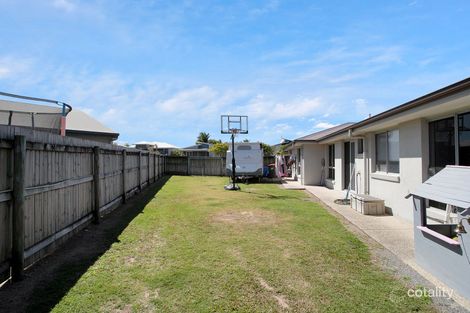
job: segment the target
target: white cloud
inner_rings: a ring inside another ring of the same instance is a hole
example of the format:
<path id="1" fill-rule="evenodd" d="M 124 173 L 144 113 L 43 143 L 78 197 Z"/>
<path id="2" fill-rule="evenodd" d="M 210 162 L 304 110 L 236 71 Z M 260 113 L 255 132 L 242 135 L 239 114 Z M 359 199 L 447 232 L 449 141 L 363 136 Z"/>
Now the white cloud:
<path id="1" fill-rule="evenodd" d="M 180 112 L 184 113 L 188 112 L 188 110 L 192 111 L 195 109 L 205 109 L 207 105 L 211 104 L 219 94 L 211 88 L 207 86 L 197 88 L 180 91 L 173 96 L 166 100 L 157 102 L 156 107 L 160 108 L 166 112 Z"/>
<path id="2" fill-rule="evenodd" d="M 367 100 L 366 100 L 362 98 L 358 98 L 353 101 L 355 108 L 356 113 L 360 116 L 364 117 L 364 118 L 366 117 L 371 113 L 369 108 Z"/>
<path id="3" fill-rule="evenodd" d="M 337 126 L 338 125 L 327 122 L 320 122 L 314 125 L 314 129 L 326 129 Z"/>
<path id="4" fill-rule="evenodd" d="M 22 80 L 25 80 L 24 74 L 29 71 L 31 66 L 32 60 L 27 58 L 21 58 L 9 56 L 0 56 L 0 79 L 10 78 L 22 76 Z"/>
<path id="5" fill-rule="evenodd" d="M 372 56 L 370 60 L 371 63 L 386 64 L 401 63 L 404 51 L 403 47 L 399 46 L 390 46 L 386 47 L 382 47 L 374 48 L 373 51 Z"/>
<path id="6" fill-rule="evenodd" d="M 272 99 L 264 95 L 257 95 L 251 99 L 248 105 L 243 108 L 248 115 L 269 120 L 279 120 L 291 118 L 305 118 L 322 113 L 324 113 L 325 108 L 324 104 L 319 97 L 311 98 L 304 98 L 289 100 L 291 101 L 279 102 L 278 100 Z"/>
<path id="7" fill-rule="evenodd" d="M 0 79 L 8 77 L 8 76 L 10 73 L 11 72 L 9 68 L 5 67 L 0 67 Z"/>
<path id="8" fill-rule="evenodd" d="M 71 12 L 75 10 L 77 5 L 70 0 L 54 0 L 52 3 L 53 6 L 58 9 L 62 10 L 66 12 Z"/>
<path id="9" fill-rule="evenodd" d="M 264 6 L 257 8 L 253 9 L 249 12 L 250 14 L 251 15 L 256 16 L 266 14 L 271 12 L 277 10 L 280 4 L 280 1 L 278 0 L 268 0 Z"/>
<path id="10" fill-rule="evenodd" d="M 272 128 L 276 133 L 281 134 L 291 130 L 292 128 L 293 127 L 286 123 L 277 123 L 279 124 L 275 124 L 273 128 Z"/>

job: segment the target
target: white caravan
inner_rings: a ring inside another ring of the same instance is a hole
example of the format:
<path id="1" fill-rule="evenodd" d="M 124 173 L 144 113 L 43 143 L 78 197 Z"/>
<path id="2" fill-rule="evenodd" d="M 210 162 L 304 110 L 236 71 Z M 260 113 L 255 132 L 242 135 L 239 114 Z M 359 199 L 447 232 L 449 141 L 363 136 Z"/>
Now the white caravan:
<path id="1" fill-rule="evenodd" d="M 244 143 L 235 143 L 234 147 L 235 149 L 235 155 L 236 169 L 235 173 L 237 177 L 262 177 L 263 173 L 263 160 L 264 154 L 260 142 L 250 143 L 242 142 Z M 232 151 L 228 150 L 226 154 L 226 172 L 228 176 L 232 176 Z"/>

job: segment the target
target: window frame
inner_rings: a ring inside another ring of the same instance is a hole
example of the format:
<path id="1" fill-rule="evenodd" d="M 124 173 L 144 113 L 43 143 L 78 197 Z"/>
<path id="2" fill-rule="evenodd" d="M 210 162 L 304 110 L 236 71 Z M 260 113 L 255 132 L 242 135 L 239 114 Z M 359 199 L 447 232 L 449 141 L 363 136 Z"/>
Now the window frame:
<path id="1" fill-rule="evenodd" d="M 399 145 L 398 148 L 398 161 L 391 161 L 390 158 L 389 154 L 390 148 L 389 149 L 390 143 L 390 136 L 392 132 L 397 132 L 398 136 L 398 145 L 400 141 L 399 138 L 399 130 L 397 129 L 391 129 L 393 130 L 388 130 L 384 132 L 378 133 L 375 134 L 375 172 L 399 175 L 400 173 L 400 164 Z M 379 136 L 383 136 L 384 134 L 386 139 L 385 144 L 385 171 L 380 169 L 379 165 L 384 163 L 379 163 L 378 161 L 378 157 L 379 149 L 378 140 Z M 398 162 L 398 169 L 395 173 L 395 171 L 391 171 L 391 168 L 390 163 L 392 162 Z"/>

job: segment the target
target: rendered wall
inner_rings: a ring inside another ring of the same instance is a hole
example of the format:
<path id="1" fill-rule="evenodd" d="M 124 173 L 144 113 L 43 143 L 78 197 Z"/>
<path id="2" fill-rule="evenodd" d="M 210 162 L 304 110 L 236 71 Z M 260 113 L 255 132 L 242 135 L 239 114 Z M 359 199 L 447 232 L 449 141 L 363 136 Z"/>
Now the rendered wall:
<path id="1" fill-rule="evenodd" d="M 303 166 L 303 170 L 302 179 L 304 185 L 320 185 L 322 168 L 321 162 L 324 157 L 324 146 L 317 144 L 304 144 L 303 147 L 303 161 L 302 159 Z"/>
<path id="2" fill-rule="evenodd" d="M 423 169 L 428 166 L 422 162 L 428 158 L 426 156 L 422 159 L 426 152 L 426 144 L 428 140 L 425 130 L 427 123 L 422 120 L 415 120 L 400 125 L 394 129 L 399 129 L 399 138 L 400 160 L 399 175 L 377 172 L 373 172 L 375 163 L 375 146 L 374 133 L 368 136 L 371 149 L 371 160 L 370 195 L 380 198 L 385 200 L 385 204 L 391 214 L 402 217 L 412 222 L 413 217 L 412 204 L 411 199 L 405 199 L 412 189 L 422 183 L 428 177 L 424 177 L 425 170 Z"/>

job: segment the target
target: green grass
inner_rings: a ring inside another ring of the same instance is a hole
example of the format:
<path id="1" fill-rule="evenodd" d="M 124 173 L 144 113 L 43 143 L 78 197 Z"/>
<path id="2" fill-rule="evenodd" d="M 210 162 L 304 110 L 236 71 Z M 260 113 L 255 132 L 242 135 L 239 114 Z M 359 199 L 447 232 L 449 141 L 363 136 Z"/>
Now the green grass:
<path id="1" fill-rule="evenodd" d="M 224 178 L 179 177 L 174 175 L 123 232 L 116 243 L 91 266 L 54 308 L 54 312 L 253 312 L 391 312 L 430 311 L 429 299 L 407 298 L 405 285 L 372 263 L 368 249 L 357 237 L 345 229 L 339 221 L 318 204 L 311 202 L 303 192 L 284 190 L 273 184 L 242 185 L 241 192 L 223 191 Z"/>

